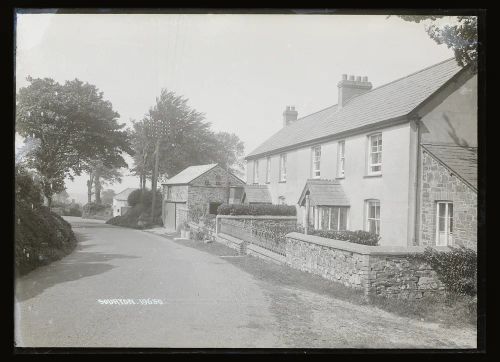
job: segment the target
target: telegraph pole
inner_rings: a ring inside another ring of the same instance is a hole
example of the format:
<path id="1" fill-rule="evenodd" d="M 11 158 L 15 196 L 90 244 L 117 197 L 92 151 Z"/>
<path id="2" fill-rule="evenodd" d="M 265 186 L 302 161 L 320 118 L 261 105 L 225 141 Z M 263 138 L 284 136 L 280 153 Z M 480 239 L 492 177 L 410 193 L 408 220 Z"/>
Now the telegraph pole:
<path id="1" fill-rule="evenodd" d="M 150 218 L 152 224 L 154 220 L 154 215 L 156 203 L 156 194 L 159 163 L 159 149 L 161 140 L 163 139 L 166 133 L 166 123 L 162 120 L 153 120 L 153 124 L 151 128 L 152 132 L 153 139 L 155 140 L 155 149 L 154 153 L 155 157 L 154 166 L 152 176 L 152 199 L 151 214 Z"/>

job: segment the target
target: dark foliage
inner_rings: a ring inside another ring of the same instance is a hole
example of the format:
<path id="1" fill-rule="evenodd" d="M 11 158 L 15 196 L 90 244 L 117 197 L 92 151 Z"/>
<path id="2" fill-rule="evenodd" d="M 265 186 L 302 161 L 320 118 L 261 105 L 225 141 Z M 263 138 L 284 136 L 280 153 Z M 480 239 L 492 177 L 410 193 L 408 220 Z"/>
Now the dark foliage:
<path id="1" fill-rule="evenodd" d="M 477 292 L 477 252 L 472 249 L 463 247 L 450 247 L 450 251 L 438 251 L 428 246 L 423 254 L 415 254 L 410 258 L 428 263 L 437 274 L 439 279 L 442 281 L 448 291 L 460 294 L 474 296 Z"/>
<path id="2" fill-rule="evenodd" d="M 344 231 L 324 230 L 310 230 L 308 233 L 312 235 L 338 240 L 346 241 L 359 244 L 365 245 L 374 246 L 378 245 L 378 241 L 380 240 L 380 236 L 376 234 L 365 231 L 360 230 L 352 231 L 348 230 Z"/>
<path id="3" fill-rule="evenodd" d="M 217 214 L 222 215 L 251 215 L 256 216 L 261 215 L 284 216 L 296 216 L 296 210 L 295 206 L 283 205 L 277 205 L 261 204 L 253 205 L 231 204 L 224 204 L 219 206 L 217 210 Z"/>
<path id="4" fill-rule="evenodd" d="M 41 206 L 35 209 L 24 202 L 16 202 L 15 211 L 16 220 L 15 233 L 15 261 L 16 273 L 23 275 L 41 265 L 44 265 L 58 259 L 71 252 L 76 244 L 76 239 L 69 223 L 58 215 L 50 211 L 47 207 Z"/>
<path id="5" fill-rule="evenodd" d="M 151 207 L 152 205 L 152 197 L 153 195 L 151 190 L 146 190 L 142 191 L 138 189 L 133 191 L 129 194 L 127 201 L 128 201 L 128 205 L 133 207 L 141 203 L 146 207 Z M 159 191 L 157 191 L 156 196 L 157 203 L 161 204 L 162 197 L 162 193 Z M 142 201 L 141 198 L 141 193 L 143 193 L 142 197 Z"/>

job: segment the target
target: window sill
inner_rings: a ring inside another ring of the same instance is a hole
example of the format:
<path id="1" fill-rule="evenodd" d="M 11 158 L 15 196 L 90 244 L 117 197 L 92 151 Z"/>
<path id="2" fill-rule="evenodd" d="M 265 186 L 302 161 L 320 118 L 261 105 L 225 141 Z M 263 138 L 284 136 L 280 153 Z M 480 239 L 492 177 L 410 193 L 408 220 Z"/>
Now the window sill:
<path id="1" fill-rule="evenodd" d="M 280 181 L 277 183 L 286 183 L 286 181 Z"/>
<path id="2" fill-rule="evenodd" d="M 369 174 L 362 177 L 364 178 L 371 178 L 378 177 L 382 177 L 382 173 L 378 173 L 380 174 Z"/>

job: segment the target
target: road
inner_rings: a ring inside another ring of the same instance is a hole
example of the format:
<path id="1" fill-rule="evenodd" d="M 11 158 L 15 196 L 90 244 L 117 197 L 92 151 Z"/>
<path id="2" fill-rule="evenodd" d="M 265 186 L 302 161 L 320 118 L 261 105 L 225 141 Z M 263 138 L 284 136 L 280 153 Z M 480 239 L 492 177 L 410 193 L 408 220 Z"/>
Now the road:
<path id="1" fill-rule="evenodd" d="M 255 276 L 232 263 L 230 258 L 253 258 L 248 256 L 214 255 L 147 232 L 116 227 L 97 221 L 89 221 L 68 217 L 79 240 L 75 251 L 61 260 L 39 268 L 16 281 L 15 334 L 17 347 L 90 347 L 265 348 L 476 348 L 475 336 L 468 331 L 445 329 L 435 324 L 411 320 L 368 306 L 357 305 L 306 290 L 298 286 L 277 284 Z M 136 304 L 101 304 L 108 299 L 131 299 Z M 141 304 L 141 299 L 157 300 L 157 304 Z"/>

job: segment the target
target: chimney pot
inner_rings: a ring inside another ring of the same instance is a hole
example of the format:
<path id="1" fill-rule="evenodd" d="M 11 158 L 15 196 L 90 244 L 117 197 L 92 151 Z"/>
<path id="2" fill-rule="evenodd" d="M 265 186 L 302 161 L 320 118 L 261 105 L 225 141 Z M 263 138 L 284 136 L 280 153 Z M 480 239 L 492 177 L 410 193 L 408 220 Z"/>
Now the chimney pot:
<path id="1" fill-rule="evenodd" d="M 342 74 L 342 80 L 347 80 L 347 74 Z"/>
<path id="2" fill-rule="evenodd" d="M 286 106 L 286 108 L 284 112 L 283 113 L 283 126 L 285 127 L 296 121 L 298 117 L 298 113 L 295 109 L 295 106 Z"/>
<path id="3" fill-rule="evenodd" d="M 361 76 L 356 76 L 356 81 L 359 82 L 361 81 Z"/>
<path id="4" fill-rule="evenodd" d="M 354 79 L 354 75 L 350 75 L 349 78 L 349 80 L 354 81 L 355 77 Z"/>
<path id="5" fill-rule="evenodd" d="M 368 81 L 368 77 L 367 76 L 363 76 L 362 79 L 363 82 L 367 82 Z"/>

